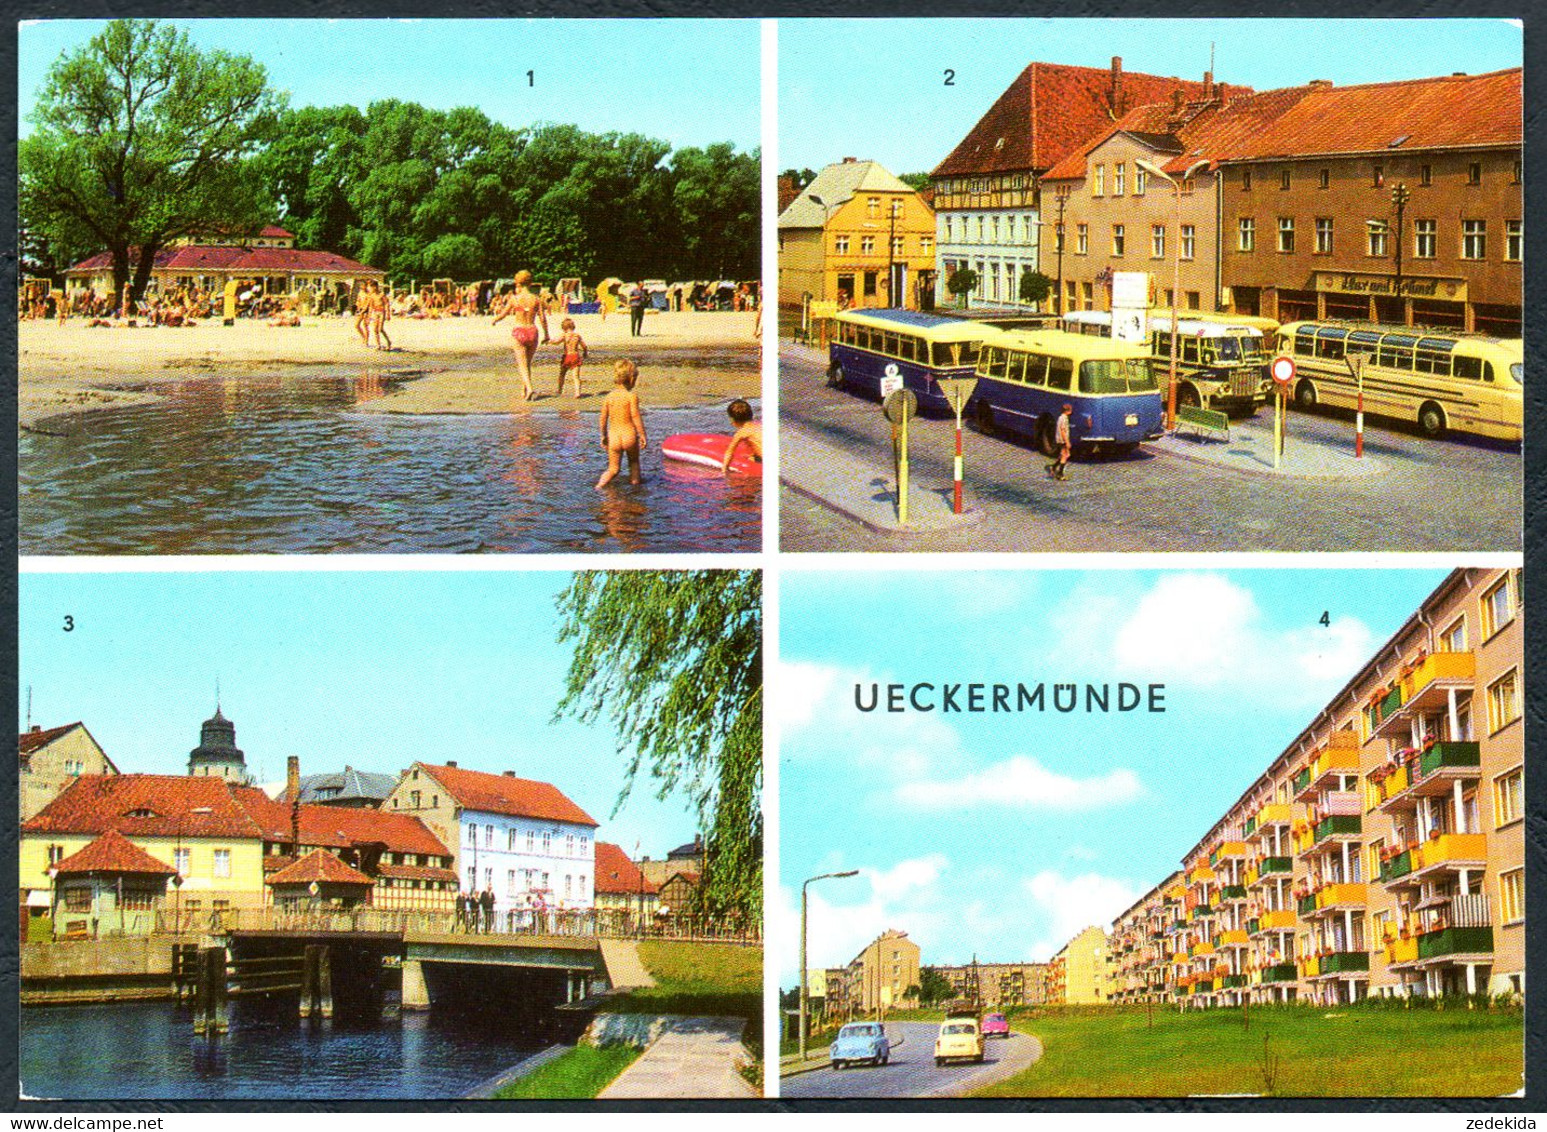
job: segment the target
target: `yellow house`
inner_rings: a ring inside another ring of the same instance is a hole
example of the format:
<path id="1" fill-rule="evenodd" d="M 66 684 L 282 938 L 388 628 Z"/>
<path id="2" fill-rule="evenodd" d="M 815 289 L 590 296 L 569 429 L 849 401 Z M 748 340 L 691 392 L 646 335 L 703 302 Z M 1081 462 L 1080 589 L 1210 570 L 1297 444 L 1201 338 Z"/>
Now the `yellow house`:
<path id="1" fill-rule="evenodd" d="M 841 307 L 903 307 L 909 309 L 931 309 L 935 288 L 935 221 L 933 211 L 921 195 L 876 162 L 848 158 L 826 167 L 789 205 L 779 217 L 779 301 L 782 306 L 799 307 L 807 294 L 815 301 L 837 301 Z"/>
<path id="2" fill-rule="evenodd" d="M 1104 1004 L 1110 1001 L 1112 988 L 1109 942 L 1106 933 L 1099 926 L 1091 926 L 1075 936 L 1055 957 L 1053 963 L 1061 975 L 1061 1002 L 1068 1005 Z"/>
<path id="3" fill-rule="evenodd" d="M 18 737 L 20 821 L 25 821 L 37 813 L 78 777 L 85 775 L 111 775 L 119 772 L 81 721 L 45 730 L 35 725 Z"/>

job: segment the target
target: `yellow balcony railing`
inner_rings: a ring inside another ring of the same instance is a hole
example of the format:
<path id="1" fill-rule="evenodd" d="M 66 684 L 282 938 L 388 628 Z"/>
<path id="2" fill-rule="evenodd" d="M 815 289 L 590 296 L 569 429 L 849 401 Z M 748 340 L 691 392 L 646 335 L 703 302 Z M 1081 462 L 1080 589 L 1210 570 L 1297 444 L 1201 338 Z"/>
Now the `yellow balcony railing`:
<path id="1" fill-rule="evenodd" d="M 1384 948 L 1384 955 L 1387 965 L 1416 961 L 1418 957 L 1418 939 L 1415 935 L 1405 939 L 1399 938 L 1386 941 Z"/>
<path id="2" fill-rule="evenodd" d="M 1318 958 L 1312 957 L 1300 961 L 1300 972 L 1302 978 L 1314 978 L 1318 976 L 1320 972 L 1320 962 Z"/>
<path id="3" fill-rule="evenodd" d="M 1486 839 L 1484 834 L 1452 834 L 1441 835 L 1420 845 L 1413 853 L 1413 871 L 1438 865 L 1456 862 L 1480 862 L 1486 860 Z"/>
<path id="4" fill-rule="evenodd" d="M 1401 681 L 1402 701 L 1405 705 L 1428 686 L 1438 680 L 1467 681 L 1475 678 L 1475 655 L 1470 652 L 1440 652 L 1429 656 Z"/>
<path id="5" fill-rule="evenodd" d="M 1291 804 L 1287 803 L 1272 803 L 1264 806 L 1255 817 L 1255 827 L 1259 832 L 1264 826 L 1276 824 L 1289 824 L 1292 820 Z"/>
<path id="6" fill-rule="evenodd" d="M 1296 925 L 1296 912 L 1290 909 L 1263 912 L 1258 917 L 1259 930 L 1293 930 Z"/>
<path id="7" fill-rule="evenodd" d="M 1235 929 L 1223 932 L 1218 936 L 1216 942 L 1220 946 L 1246 945 L 1249 941 L 1245 929 Z"/>
<path id="8" fill-rule="evenodd" d="M 1216 874 L 1213 868 L 1206 864 L 1200 864 L 1188 873 L 1188 885 L 1195 885 L 1216 879 Z"/>
<path id="9" fill-rule="evenodd" d="M 1319 909 L 1334 906 L 1352 904 L 1364 904 L 1367 897 L 1367 888 L 1365 883 L 1337 883 L 1327 885 L 1315 894 L 1315 907 Z"/>

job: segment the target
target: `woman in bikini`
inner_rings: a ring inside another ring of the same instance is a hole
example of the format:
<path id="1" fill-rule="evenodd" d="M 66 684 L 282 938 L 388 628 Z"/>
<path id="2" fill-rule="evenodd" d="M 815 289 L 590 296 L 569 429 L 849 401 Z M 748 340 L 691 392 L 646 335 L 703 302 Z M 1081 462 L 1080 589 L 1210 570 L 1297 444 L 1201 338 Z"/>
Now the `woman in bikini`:
<path id="1" fill-rule="evenodd" d="M 507 298 L 493 323 L 497 325 L 507 315 L 512 317 L 515 323 L 512 331 L 513 347 L 517 370 L 522 382 L 525 401 L 533 399 L 534 395 L 531 379 L 531 367 L 538 345 L 538 325 L 541 325 L 542 343 L 547 343 L 550 339 L 546 312 L 540 299 L 530 288 L 531 272 L 523 270 L 514 275 L 514 290 Z"/>

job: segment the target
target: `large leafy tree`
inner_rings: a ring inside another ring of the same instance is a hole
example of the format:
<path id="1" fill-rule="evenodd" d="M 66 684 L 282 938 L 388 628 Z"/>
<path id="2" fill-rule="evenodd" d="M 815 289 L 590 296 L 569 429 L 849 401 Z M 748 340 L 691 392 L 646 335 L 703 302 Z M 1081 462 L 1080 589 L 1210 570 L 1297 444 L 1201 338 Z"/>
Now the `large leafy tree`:
<path id="1" fill-rule="evenodd" d="M 693 278 L 744 279 L 757 276 L 760 259 L 760 161 L 758 153 L 738 154 L 730 143 L 717 143 L 702 149 L 689 147 L 678 151 L 672 156 L 672 211 L 681 229 L 684 273 Z"/>
<path id="2" fill-rule="evenodd" d="M 31 119 L 35 131 L 18 145 L 19 207 L 23 226 L 45 238 L 63 259 L 104 247 L 111 255 L 116 290 L 129 283 L 136 298 L 143 294 L 157 253 L 179 236 L 212 231 L 252 232 L 268 218 L 269 207 L 250 157 L 271 134 L 284 100 L 269 87 L 264 68 L 247 56 L 196 49 L 181 30 L 148 20 L 115 20 L 85 46 L 60 58 L 49 71 Z"/>
<path id="3" fill-rule="evenodd" d="M 760 915 L 762 890 L 762 658 L 761 577 L 757 571 L 639 571 L 579 572 L 557 600 L 562 620 L 557 639 L 575 644 L 556 718 L 570 715 L 586 723 L 609 720 L 630 763 L 617 801 L 620 808 L 643 771 L 655 780 L 657 798 L 685 797 L 707 829 L 701 905 L 712 914 Z"/>

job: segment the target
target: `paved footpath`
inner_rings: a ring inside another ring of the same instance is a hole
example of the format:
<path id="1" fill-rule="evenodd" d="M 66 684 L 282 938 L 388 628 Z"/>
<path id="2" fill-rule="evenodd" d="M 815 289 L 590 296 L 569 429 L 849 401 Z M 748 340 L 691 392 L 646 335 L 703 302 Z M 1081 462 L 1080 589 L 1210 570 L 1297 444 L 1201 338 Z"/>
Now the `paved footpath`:
<path id="1" fill-rule="evenodd" d="M 739 1074 L 737 1065 L 746 1055 L 740 1037 L 747 1022 L 738 1018 L 699 1017 L 678 1019 L 628 1068 L 599 1094 L 598 1099 L 686 1099 L 690 1098 L 753 1099 L 759 1094 Z"/>
<path id="2" fill-rule="evenodd" d="M 639 958 L 637 941 L 607 937 L 601 937 L 599 944 L 611 987 L 620 989 L 646 987 L 653 987 L 657 984 Z"/>

